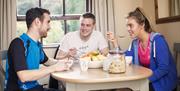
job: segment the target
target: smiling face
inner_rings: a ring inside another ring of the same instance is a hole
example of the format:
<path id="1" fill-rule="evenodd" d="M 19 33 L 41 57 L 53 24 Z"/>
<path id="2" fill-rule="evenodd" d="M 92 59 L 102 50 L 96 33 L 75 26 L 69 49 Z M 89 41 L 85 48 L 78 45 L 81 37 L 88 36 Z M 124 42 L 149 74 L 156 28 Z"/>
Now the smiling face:
<path id="1" fill-rule="evenodd" d="M 44 17 L 42 21 L 41 22 L 40 28 L 39 29 L 40 31 L 39 32 L 40 36 L 44 38 L 47 37 L 47 33 L 50 29 L 50 18 L 49 14 L 45 13 L 44 12 L 43 17 Z"/>
<path id="2" fill-rule="evenodd" d="M 90 18 L 82 18 L 81 16 L 80 23 L 80 36 L 83 38 L 88 38 L 91 34 L 93 31 L 93 27 L 94 29 L 95 24 L 94 20 Z"/>
<path id="3" fill-rule="evenodd" d="M 142 24 L 138 24 L 136 20 L 134 19 L 136 18 L 130 17 L 128 18 L 127 19 L 127 29 L 131 38 L 133 39 L 139 36 L 140 32 L 143 31 L 144 27 Z"/>

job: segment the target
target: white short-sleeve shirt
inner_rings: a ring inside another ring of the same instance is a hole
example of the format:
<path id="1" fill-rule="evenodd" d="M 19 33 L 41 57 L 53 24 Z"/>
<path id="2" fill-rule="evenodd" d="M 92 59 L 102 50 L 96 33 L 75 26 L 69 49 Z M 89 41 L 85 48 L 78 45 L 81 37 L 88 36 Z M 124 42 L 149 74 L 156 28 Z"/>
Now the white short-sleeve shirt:
<path id="1" fill-rule="evenodd" d="M 101 50 L 108 47 L 107 41 L 106 40 L 102 34 L 101 32 L 93 30 L 93 31 L 88 41 L 85 42 L 80 39 L 80 33 L 79 31 L 71 32 L 70 32 L 64 36 L 60 44 L 60 48 L 59 49 L 65 52 L 67 52 L 70 50 L 68 49 L 75 48 L 80 51 L 85 53 L 96 50 Z"/>

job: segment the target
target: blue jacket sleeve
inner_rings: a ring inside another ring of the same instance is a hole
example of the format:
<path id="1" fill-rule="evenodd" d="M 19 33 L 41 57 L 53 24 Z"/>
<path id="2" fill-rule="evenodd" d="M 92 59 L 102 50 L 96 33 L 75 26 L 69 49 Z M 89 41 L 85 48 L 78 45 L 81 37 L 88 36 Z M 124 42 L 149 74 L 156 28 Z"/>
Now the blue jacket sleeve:
<path id="1" fill-rule="evenodd" d="M 132 43 L 130 46 L 130 50 L 126 50 L 125 52 L 125 56 L 133 56 L 133 60 L 132 58 L 134 64 L 134 50 L 132 49 L 134 49 L 132 45 L 133 45 L 133 40 Z"/>
<path id="2" fill-rule="evenodd" d="M 155 70 L 153 67 L 153 75 L 148 79 L 152 82 L 155 81 L 159 79 L 168 73 L 170 68 L 170 61 L 172 61 L 168 59 L 170 59 L 169 56 L 170 58 L 170 53 L 168 45 L 164 38 L 165 37 L 158 37 L 157 39 L 156 37 L 155 43 L 156 55 L 155 59 L 151 58 L 151 61 L 156 61 L 152 63 L 156 63 L 151 65 L 156 65 L 156 66 Z"/>

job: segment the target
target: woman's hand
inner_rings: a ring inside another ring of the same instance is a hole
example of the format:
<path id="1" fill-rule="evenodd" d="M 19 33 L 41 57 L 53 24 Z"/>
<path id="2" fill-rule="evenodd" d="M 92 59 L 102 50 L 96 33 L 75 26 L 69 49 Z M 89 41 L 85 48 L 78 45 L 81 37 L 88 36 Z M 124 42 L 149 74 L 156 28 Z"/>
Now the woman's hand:
<path id="1" fill-rule="evenodd" d="M 115 38 L 114 34 L 111 32 L 107 32 L 107 37 L 108 41 L 110 41 L 116 49 L 117 48 L 118 48 L 117 38 Z"/>

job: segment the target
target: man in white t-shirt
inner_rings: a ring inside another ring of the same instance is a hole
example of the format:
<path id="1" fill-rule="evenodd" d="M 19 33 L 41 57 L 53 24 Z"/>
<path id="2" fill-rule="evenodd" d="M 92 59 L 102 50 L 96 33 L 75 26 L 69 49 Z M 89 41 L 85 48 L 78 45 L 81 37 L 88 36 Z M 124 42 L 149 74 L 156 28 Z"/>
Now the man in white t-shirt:
<path id="1" fill-rule="evenodd" d="M 88 52 L 97 50 L 100 51 L 101 54 L 106 55 L 108 54 L 108 46 L 107 42 L 101 32 L 97 31 L 94 30 L 95 24 L 96 23 L 95 16 L 91 13 L 84 13 L 80 18 L 80 29 L 79 31 L 71 32 L 65 35 L 61 42 L 57 57 L 57 59 L 69 58 L 74 58 L 78 55 L 80 56 L 82 54 L 88 53 Z"/>

